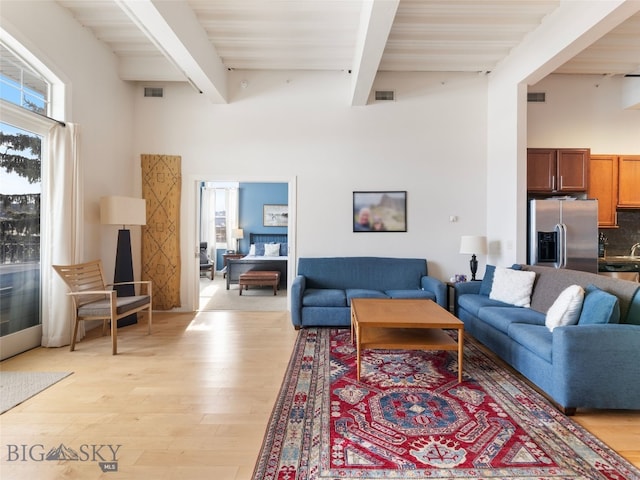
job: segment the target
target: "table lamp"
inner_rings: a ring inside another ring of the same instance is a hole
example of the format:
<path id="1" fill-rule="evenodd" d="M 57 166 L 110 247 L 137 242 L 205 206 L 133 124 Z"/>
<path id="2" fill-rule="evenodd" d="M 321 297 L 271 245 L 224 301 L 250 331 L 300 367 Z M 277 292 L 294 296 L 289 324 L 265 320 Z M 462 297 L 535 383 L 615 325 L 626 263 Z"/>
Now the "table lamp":
<path id="1" fill-rule="evenodd" d="M 477 271 L 478 263 L 476 258 L 476 254 L 487 254 L 487 244 L 485 236 L 476 236 L 466 235 L 461 237 L 460 249 L 459 254 L 471 254 L 470 267 L 472 276 L 471 277 L 472 282 L 476 280 L 475 276 Z"/>
<path id="2" fill-rule="evenodd" d="M 100 218 L 101 224 L 110 225 L 123 225 L 118 234 L 114 279 L 114 283 L 125 282 L 134 281 L 130 232 L 125 226 L 130 225 L 146 225 L 146 199 L 118 196 L 107 196 L 100 199 Z M 119 297 L 135 295 L 135 285 L 120 285 L 114 287 Z M 132 315 L 119 320 L 118 326 L 124 326 L 137 322 L 137 314 Z"/>
<path id="3" fill-rule="evenodd" d="M 244 238 L 244 233 L 242 228 L 236 228 L 232 230 L 232 237 L 236 239 L 236 252 L 239 253 L 239 241 Z"/>

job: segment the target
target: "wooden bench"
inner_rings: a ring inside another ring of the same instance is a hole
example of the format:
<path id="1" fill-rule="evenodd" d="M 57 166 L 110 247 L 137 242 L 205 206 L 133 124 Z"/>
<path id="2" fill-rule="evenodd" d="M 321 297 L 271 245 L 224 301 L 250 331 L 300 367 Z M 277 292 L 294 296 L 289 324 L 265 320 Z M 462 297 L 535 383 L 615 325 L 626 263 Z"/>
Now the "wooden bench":
<path id="1" fill-rule="evenodd" d="M 239 275 L 239 295 L 242 295 L 242 290 L 247 289 L 249 285 L 268 286 L 272 286 L 273 288 L 274 295 L 277 295 L 277 289 L 279 288 L 280 276 L 280 271 L 250 271 Z"/>

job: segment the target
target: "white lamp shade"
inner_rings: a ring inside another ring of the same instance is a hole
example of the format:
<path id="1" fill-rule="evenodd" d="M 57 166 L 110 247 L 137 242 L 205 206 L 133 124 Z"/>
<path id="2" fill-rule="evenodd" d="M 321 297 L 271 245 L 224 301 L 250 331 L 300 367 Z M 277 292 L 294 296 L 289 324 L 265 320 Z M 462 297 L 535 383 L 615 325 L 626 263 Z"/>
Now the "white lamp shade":
<path id="1" fill-rule="evenodd" d="M 471 236 L 467 235 L 461 237 L 460 248 L 459 254 L 487 254 L 487 242 L 485 236 Z"/>
<path id="2" fill-rule="evenodd" d="M 232 234 L 233 238 L 238 239 L 242 239 L 244 238 L 244 234 L 243 229 L 239 228 L 235 229 L 233 229 Z"/>
<path id="3" fill-rule="evenodd" d="M 119 225 L 146 225 L 146 200 L 132 197 L 114 196 L 108 196 L 100 198 L 100 220 L 102 224 Z"/>

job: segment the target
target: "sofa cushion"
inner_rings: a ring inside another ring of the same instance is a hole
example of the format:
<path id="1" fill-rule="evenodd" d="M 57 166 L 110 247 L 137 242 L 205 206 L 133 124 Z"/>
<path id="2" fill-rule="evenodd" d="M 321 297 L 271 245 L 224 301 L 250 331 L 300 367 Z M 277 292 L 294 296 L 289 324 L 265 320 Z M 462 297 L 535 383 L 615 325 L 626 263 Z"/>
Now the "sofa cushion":
<path id="1" fill-rule="evenodd" d="M 508 334 L 511 339 L 537 355 L 548 362 L 552 362 L 552 332 L 543 326 L 523 323 L 512 323 L 508 329 Z"/>
<path id="2" fill-rule="evenodd" d="M 485 272 L 484 276 L 482 280 L 479 294 L 482 295 L 489 296 L 491 291 L 496 267 L 492 265 L 486 265 Z"/>
<path id="3" fill-rule="evenodd" d="M 490 306 L 503 307 L 507 307 L 511 305 L 495 300 L 491 300 L 490 298 L 483 295 L 475 294 L 465 294 L 457 297 L 457 300 L 459 307 L 467 311 L 475 316 L 478 316 L 479 310 L 484 307 Z"/>
<path id="4" fill-rule="evenodd" d="M 544 325 L 545 321 L 545 315 L 535 311 L 526 308 L 510 306 L 504 307 L 492 307 L 488 306 L 480 309 L 478 315 L 481 320 L 487 324 L 506 334 L 511 323 L 525 323 L 537 325 Z"/>
<path id="5" fill-rule="evenodd" d="M 496 267 L 492 286 L 489 298 L 497 300 L 517 306 L 529 308 L 530 304 L 531 294 L 536 274 L 529 271 L 521 271 L 500 267 Z"/>
<path id="6" fill-rule="evenodd" d="M 418 289 L 404 289 L 400 290 L 385 290 L 385 294 L 390 298 L 403 299 L 428 299 L 435 300 L 435 294 L 429 291 Z"/>
<path id="7" fill-rule="evenodd" d="M 347 302 L 345 290 L 335 289 L 306 289 L 303 295 L 302 302 L 303 306 L 334 307 L 347 307 Z"/>
<path id="8" fill-rule="evenodd" d="M 356 298 L 390 298 L 383 292 L 378 290 L 360 289 L 346 289 L 347 306 L 351 306 L 351 299 Z"/>
<path id="9" fill-rule="evenodd" d="M 579 325 L 594 324 L 619 323 L 620 317 L 620 313 L 619 302 L 617 297 L 602 290 L 591 284 L 586 287 L 586 295 L 583 304 L 582 312 L 578 322 Z"/>
<path id="10" fill-rule="evenodd" d="M 546 317 L 545 324 L 550 331 L 559 326 L 574 325 L 578 322 L 583 305 L 584 295 L 584 289 L 578 285 L 572 285 L 563 290 L 547 312 Z"/>

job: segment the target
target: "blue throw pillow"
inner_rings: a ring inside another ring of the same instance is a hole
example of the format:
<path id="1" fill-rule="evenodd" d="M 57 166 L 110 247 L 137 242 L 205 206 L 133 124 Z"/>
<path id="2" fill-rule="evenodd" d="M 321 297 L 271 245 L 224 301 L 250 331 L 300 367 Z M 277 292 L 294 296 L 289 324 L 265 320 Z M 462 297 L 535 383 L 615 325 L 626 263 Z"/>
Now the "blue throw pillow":
<path id="1" fill-rule="evenodd" d="M 490 294 L 492 287 L 495 270 L 495 266 L 491 265 L 486 265 L 485 273 L 482 281 L 480 289 L 479 294 L 487 296 Z"/>
<path id="2" fill-rule="evenodd" d="M 620 317 L 620 311 L 619 302 L 617 297 L 598 288 L 594 285 L 588 285 L 585 290 L 586 293 L 581 314 L 577 325 L 619 323 Z"/>

